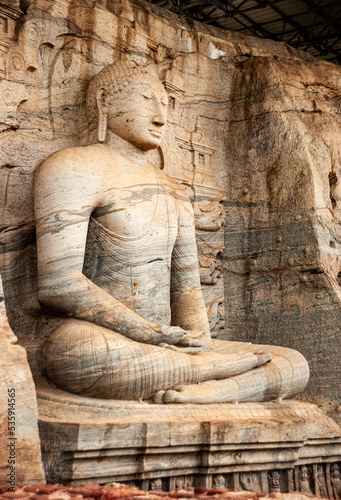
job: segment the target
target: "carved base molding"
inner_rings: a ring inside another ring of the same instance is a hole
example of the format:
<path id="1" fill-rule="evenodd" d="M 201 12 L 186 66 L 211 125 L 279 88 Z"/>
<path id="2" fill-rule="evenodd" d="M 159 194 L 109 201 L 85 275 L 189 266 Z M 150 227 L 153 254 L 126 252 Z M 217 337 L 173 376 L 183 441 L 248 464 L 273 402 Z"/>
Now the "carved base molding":
<path id="1" fill-rule="evenodd" d="M 341 442 L 341 429 L 314 405 L 291 400 L 273 403 L 254 403 L 207 405 L 157 405 L 146 402 L 128 402 L 90 399 L 67 394 L 42 383 L 38 389 L 39 421 L 43 458 L 47 481 L 76 484 L 93 483 L 123 482 L 136 485 L 144 489 L 170 490 L 192 486 L 225 487 L 237 490 L 250 490 L 268 492 L 280 492 L 300 491 L 330 498 L 340 498 Z"/>

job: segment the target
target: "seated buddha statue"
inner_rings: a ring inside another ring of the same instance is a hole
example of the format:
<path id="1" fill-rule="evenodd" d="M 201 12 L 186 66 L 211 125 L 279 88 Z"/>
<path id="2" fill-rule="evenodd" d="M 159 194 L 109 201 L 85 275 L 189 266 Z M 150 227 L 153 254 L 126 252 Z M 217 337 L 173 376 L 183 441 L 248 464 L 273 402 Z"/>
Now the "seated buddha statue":
<path id="1" fill-rule="evenodd" d="M 38 288 L 40 303 L 62 319 L 43 347 L 47 376 L 59 389 L 80 395 L 101 398 L 128 400 L 146 399 L 158 403 L 213 403 L 243 401 L 262 401 L 290 397 L 302 390 L 308 381 L 308 365 L 302 355 L 288 348 L 256 345 L 211 339 L 206 309 L 201 291 L 193 211 L 191 203 L 184 190 L 178 183 L 148 161 L 148 150 L 159 147 L 166 122 L 168 97 L 153 65 L 140 66 L 133 62 L 121 60 L 106 67 L 92 79 L 87 90 L 86 103 L 90 134 L 89 145 L 60 150 L 48 157 L 37 170 L 35 182 L 35 212 L 37 232 Z"/>

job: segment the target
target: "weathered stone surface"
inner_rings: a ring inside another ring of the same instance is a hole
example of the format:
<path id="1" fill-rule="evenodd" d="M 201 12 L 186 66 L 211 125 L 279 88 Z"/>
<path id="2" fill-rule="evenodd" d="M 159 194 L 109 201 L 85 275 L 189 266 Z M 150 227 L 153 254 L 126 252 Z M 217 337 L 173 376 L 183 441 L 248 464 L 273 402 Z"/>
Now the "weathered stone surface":
<path id="1" fill-rule="evenodd" d="M 214 487 L 218 485 L 237 490 L 248 490 L 272 492 L 277 488 L 282 492 L 299 491 L 321 494 L 317 487 L 318 471 L 326 483 L 331 498 L 332 479 L 336 488 L 341 456 L 341 440 L 339 427 L 313 405 L 291 401 L 279 403 L 255 403 L 207 405 L 156 405 L 138 402 L 106 401 L 72 395 L 40 385 L 39 392 L 40 430 L 42 438 L 42 450 L 48 482 L 60 480 L 74 483 L 122 481 L 147 489 L 160 489 L 171 490 L 177 487 L 192 486 Z M 302 482 L 303 472 L 306 477 L 306 483 Z"/>
<path id="2" fill-rule="evenodd" d="M 33 174 L 37 165 L 52 152 L 76 144 L 86 121 L 84 113 L 84 91 L 90 78 L 123 51 L 156 58 L 171 100 L 169 126 L 161 147 L 153 158 L 169 174 L 188 188 L 189 193 L 211 190 L 210 198 L 226 196 L 225 251 L 220 228 L 211 238 L 201 228 L 208 227 L 199 205 L 195 206 L 202 286 L 211 326 L 221 338 L 287 345 L 301 351 L 309 361 L 313 378 L 307 393 L 317 397 L 322 393 L 332 399 L 339 398 L 338 328 L 339 294 L 337 248 L 337 168 L 338 92 L 338 68 L 331 64 L 314 60 L 284 45 L 238 35 L 195 24 L 195 29 L 173 15 L 143 2 L 104 3 L 93 8 L 67 1 L 50 4 L 41 0 L 29 4 L 17 40 L 10 30 L 4 39 L 5 77 L 1 82 L 3 131 L 1 135 L 3 192 L 3 224 L 6 229 L 3 267 L 4 285 L 10 322 L 25 346 L 34 370 L 37 335 L 34 341 L 28 333 L 41 331 L 36 289 L 32 191 Z M 224 251 L 225 292 L 225 329 L 222 325 L 223 306 L 222 256 Z M 219 183 L 210 179 L 210 167 Z M 17 16 L 23 15 L 17 5 Z"/>
<path id="3" fill-rule="evenodd" d="M 339 405 L 328 401 L 340 399 L 339 326 L 340 297 L 339 282 L 339 145 L 340 69 L 332 64 L 314 60 L 282 44 L 246 37 L 191 23 L 141 1 L 99 2 L 90 6 L 88 2 L 34 0 L 23 3 L 24 16 L 17 1 L 11 5 L 11 15 L 6 14 L 7 2 L 1 2 L 2 13 L 8 21 L 8 30 L 0 35 L 0 92 L 1 150 L 0 189 L 2 252 L 1 268 L 9 319 L 21 345 L 26 347 L 34 375 L 41 373 L 42 363 L 38 353 L 47 336 L 61 320 L 42 310 L 37 298 L 35 233 L 33 207 L 33 180 L 36 169 L 51 153 L 87 143 L 85 105 L 86 85 L 101 69 L 127 53 L 156 61 L 170 101 L 169 125 L 160 146 L 149 158 L 167 174 L 181 183 L 194 202 L 201 283 L 210 326 L 218 338 L 292 347 L 304 354 L 310 363 L 312 374 L 306 397 L 325 398 L 337 413 Z M 321 471 L 315 462 L 307 471 L 320 484 L 318 494 L 324 494 L 324 481 L 333 476 L 333 491 L 339 488 L 337 469 L 328 465 Z M 280 481 L 274 468 L 260 477 L 245 474 L 239 484 L 266 486 L 275 492 Z M 296 468 L 294 479 L 288 472 L 287 481 L 300 482 L 308 491 L 304 470 Z M 224 480 L 218 472 L 212 480 L 219 484 Z M 225 230 L 221 206 L 223 199 L 226 216 Z M 15 19 L 22 21 L 15 32 Z"/>
<path id="4" fill-rule="evenodd" d="M 19 482 L 35 482 L 44 481 L 45 478 L 40 455 L 40 441 L 38 431 L 38 413 L 35 388 L 24 348 L 13 343 L 17 340 L 10 327 L 7 319 L 1 280 L 0 276 L 0 404 L 0 481 L 8 481 L 7 485 L 13 488 Z"/>
<path id="5" fill-rule="evenodd" d="M 229 169 L 228 195 L 231 230 L 226 232 L 225 267 L 226 298 L 231 304 L 227 328 L 232 338 L 268 342 L 272 339 L 278 339 L 279 343 L 293 346 L 308 357 L 311 370 L 311 380 L 307 392 L 312 396 L 328 396 L 332 399 L 340 399 L 340 364 L 338 360 L 340 337 L 338 328 L 340 305 L 338 241 L 338 179 L 339 90 L 338 68 L 321 62 L 306 63 L 263 60 L 245 61 L 240 77 L 244 83 L 236 88 L 235 116 L 230 123 L 230 161 L 243 158 L 243 175 L 235 169 Z M 241 147 L 242 139 L 248 137 L 247 147 Z M 236 268 L 241 272 L 237 278 Z"/>

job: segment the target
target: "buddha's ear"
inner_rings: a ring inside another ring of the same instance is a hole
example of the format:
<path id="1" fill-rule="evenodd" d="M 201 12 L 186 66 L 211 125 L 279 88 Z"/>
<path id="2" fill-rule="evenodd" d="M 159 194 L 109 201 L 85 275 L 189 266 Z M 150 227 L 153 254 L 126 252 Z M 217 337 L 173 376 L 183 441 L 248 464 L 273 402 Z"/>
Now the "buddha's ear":
<path id="1" fill-rule="evenodd" d="M 99 88 L 96 92 L 96 98 L 97 108 L 99 112 L 107 111 L 106 99 L 106 95 L 107 93 L 105 88 Z"/>
<path id="2" fill-rule="evenodd" d="M 101 143 L 105 142 L 106 138 L 107 126 L 107 115 L 106 96 L 106 92 L 104 88 L 99 88 L 96 93 L 96 100 L 98 112 L 98 141 Z"/>

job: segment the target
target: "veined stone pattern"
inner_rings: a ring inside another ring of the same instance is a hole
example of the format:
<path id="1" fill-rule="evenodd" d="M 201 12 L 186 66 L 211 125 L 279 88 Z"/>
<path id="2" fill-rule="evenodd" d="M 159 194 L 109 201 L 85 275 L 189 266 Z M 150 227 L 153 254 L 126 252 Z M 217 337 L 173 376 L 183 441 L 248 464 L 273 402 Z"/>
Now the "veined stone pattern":
<path id="1" fill-rule="evenodd" d="M 30 0 L 22 11 L 18 2 L 0 2 L 0 138 L 1 270 L 9 321 L 22 346 L 26 348 L 32 371 L 36 376 L 42 369 L 41 346 L 62 319 L 42 310 L 38 301 L 35 223 L 33 211 L 33 182 L 36 169 L 50 154 L 68 148 L 88 144 L 90 131 L 85 110 L 85 95 L 89 81 L 105 67 L 127 55 L 140 63 L 154 61 L 169 98 L 168 126 L 160 147 L 149 156 L 153 164 L 183 186 L 193 205 L 200 270 L 200 279 L 213 337 L 226 340 L 280 345 L 296 349 L 308 358 L 312 375 L 307 395 L 337 401 L 340 397 L 340 339 L 339 184 L 340 143 L 339 138 L 340 76 L 338 67 L 329 63 L 317 61 L 286 46 L 196 25 L 196 29 L 169 13 L 152 7 L 142 0 L 82 2 L 71 0 Z M 339 457 L 335 455 L 331 464 L 303 463 L 286 476 L 276 469 L 263 471 L 262 487 L 276 493 L 284 482 L 317 493 L 339 495 Z M 243 489 L 260 481 L 247 472 L 233 477 Z M 209 476 L 216 485 L 232 481 L 223 470 Z"/>
<path id="2" fill-rule="evenodd" d="M 86 142 L 84 100 L 86 84 L 100 69 L 126 53 L 133 53 L 138 60 L 155 59 L 169 95 L 169 124 L 161 146 L 152 156 L 153 162 L 185 186 L 193 202 L 198 225 L 197 234 L 202 287 L 213 333 L 221 338 L 287 345 L 303 353 L 310 363 L 311 379 L 307 393 L 336 400 L 340 397 L 340 365 L 338 361 L 340 294 L 338 276 L 340 270 L 338 225 L 339 103 L 339 69 L 335 65 L 315 60 L 284 45 L 206 28 L 198 24 L 194 32 L 183 18 L 180 24 L 174 15 L 139 2 L 98 2 L 94 5 L 63 0 L 50 4 L 44 0 L 30 1 L 24 14 L 16 1 L 2 6 L 1 65 L 1 193 L 3 238 L 3 280 L 10 323 L 26 347 L 33 367 L 37 338 L 32 342 L 31 332 L 40 330 L 39 305 L 36 298 L 35 245 L 32 189 L 35 167 L 53 151 Z M 15 33 L 14 25 L 20 17 L 20 25 Z M 225 232 L 221 225 L 225 217 Z M 225 215 L 220 208 L 223 201 Z"/>

